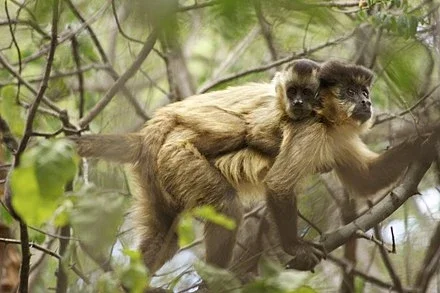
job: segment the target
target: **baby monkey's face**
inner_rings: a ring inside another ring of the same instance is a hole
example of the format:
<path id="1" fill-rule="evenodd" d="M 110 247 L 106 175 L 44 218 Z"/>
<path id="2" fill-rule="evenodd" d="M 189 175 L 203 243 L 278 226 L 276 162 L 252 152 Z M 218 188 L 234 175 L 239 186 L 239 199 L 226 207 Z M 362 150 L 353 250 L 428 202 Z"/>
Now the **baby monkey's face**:
<path id="1" fill-rule="evenodd" d="M 291 118 L 296 121 L 304 119 L 313 115 L 313 110 L 319 106 L 319 101 L 317 95 L 318 88 L 317 84 L 312 83 L 300 84 L 290 84 L 286 90 L 287 102 L 287 111 L 291 114 Z"/>
<path id="2" fill-rule="evenodd" d="M 286 111 L 290 118 L 295 121 L 301 120 L 313 116 L 314 109 L 319 106 L 319 100 L 317 96 L 319 85 L 319 78 L 318 76 L 320 68 L 319 64 L 309 59 L 300 59 L 294 61 L 288 65 L 282 74 L 284 83 Z"/>

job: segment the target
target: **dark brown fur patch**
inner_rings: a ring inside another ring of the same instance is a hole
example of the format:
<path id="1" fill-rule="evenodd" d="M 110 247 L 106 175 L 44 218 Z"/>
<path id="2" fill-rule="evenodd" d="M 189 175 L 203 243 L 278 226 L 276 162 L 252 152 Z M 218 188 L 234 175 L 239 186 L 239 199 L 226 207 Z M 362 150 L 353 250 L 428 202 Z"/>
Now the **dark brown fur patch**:
<path id="1" fill-rule="evenodd" d="M 374 76 L 373 72 L 367 68 L 362 66 L 343 63 L 339 61 L 332 60 L 322 64 L 321 69 L 319 75 L 320 82 L 322 87 L 327 87 L 337 85 L 359 85 L 367 87 L 370 87 L 373 80 Z"/>
<path id="2" fill-rule="evenodd" d="M 320 66 L 319 65 L 319 64 L 311 60 L 307 59 L 297 59 L 299 60 L 295 60 L 288 65 L 287 65 L 285 69 L 286 71 L 290 70 L 294 72 L 298 75 L 300 76 L 305 75 L 310 76 L 314 70 L 318 70 Z"/>

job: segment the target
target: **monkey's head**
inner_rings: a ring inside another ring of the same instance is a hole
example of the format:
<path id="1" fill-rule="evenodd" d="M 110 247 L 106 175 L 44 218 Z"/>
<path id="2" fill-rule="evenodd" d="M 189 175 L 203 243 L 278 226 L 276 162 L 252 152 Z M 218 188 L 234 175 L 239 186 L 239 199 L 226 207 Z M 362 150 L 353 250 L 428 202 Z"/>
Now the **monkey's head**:
<path id="1" fill-rule="evenodd" d="M 319 86 L 319 80 L 318 76 L 320 65 L 312 60 L 306 59 L 299 59 L 288 64 L 284 70 L 276 74 L 273 82 L 275 86 L 277 96 L 283 109 L 290 118 L 295 121 L 301 120 L 313 116 L 313 110 L 319 106 L 319 100 L 317 97 L 317 93 Z"/>
<path id="2" fill-rule="evenodd" d="M 329 61 L 322 64 L 319 76 L 320 84 L 319 94 L 322 104 L 322 108 L 320 112 L 326 120 L 337 124 L 354 123 L 357 125 L 364 125 L 371 118 L 373 113 L 372 104 L 370 98 L 370 89 L 374 76 L 370 70 L 362 66 L 342 63 L 338 61 Z"/>

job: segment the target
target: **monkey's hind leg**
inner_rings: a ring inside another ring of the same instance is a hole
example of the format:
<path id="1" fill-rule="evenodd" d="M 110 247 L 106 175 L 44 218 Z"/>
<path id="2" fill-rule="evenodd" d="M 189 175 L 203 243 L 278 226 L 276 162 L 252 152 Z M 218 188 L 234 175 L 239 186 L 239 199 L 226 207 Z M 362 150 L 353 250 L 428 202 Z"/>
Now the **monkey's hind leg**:
<path id="1" fill-rule="evenodd" d="M 155 272 L 163 266 L 165 262 L 172 258 L 178 249 L 177 240 L 177 235 L 174 229 L 176 218 L 169 215 L 163 212 L 163 207 L 151 200 L 152 196 L 148 196 L 150 197 L 144 196 L 138 200 L 135 212 L 138 230 L 140 238 L 139 248 L 143 256 L 144 263 L 151 273 Z"/>
<path id="2" fill-rule="evenodd" d="M 222 174 L 202 155 L 198 151 L 191 143 L 166 143 L 162 148 L 159 154 L 158 163 L 159 176 L 165 190 L 171 194 L 176 202 L 178 202 L 186 209 L 204 205 L 211 205 L 219 212 L 234 220 L 238 226 L 242 218 L 242 207 L 235 190 Z M 206 261 L 211 264 L 224 268 L 228 266 L 231 258 L 236 236 L 237 229 L 231 230 L 210 222 L 206 222 L 205 229 Z"/>

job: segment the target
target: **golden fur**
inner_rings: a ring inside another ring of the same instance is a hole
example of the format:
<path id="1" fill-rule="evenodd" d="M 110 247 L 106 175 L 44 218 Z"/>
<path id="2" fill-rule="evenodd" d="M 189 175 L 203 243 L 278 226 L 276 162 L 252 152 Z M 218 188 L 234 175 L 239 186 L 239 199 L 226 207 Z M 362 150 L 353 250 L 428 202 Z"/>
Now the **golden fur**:
<path id="1" fill-rule="evenodd" d="M 408 163 L 404 160 L 389 167 L 386 177 L 380 170 L 398 154 L 408 152 L 410 147 L 390 151 L 380 156 L 369 150 L 358 136 L 367 124 L 352 118 L 354 103 L 340 100 L 341 90 L 345 84 L 370 87 L 372 75 L 367 69 L 352 65 L 332 62 L 325 63 L 318 71 L 314 62 L 311 68 L 308 60 L 300 60 L 289 69 L 278 75 L 271 84 L 254 83 L 191 97 L 185 100 L 161 108 L 139 133 L 117 136 L 86 136 L 76 139 L 80 155 L 100 157 L 121 162 L 131 163 L 140 192 L 136 194 L 135 217 L 145 262 L 152 271 L 157 269 L 177 251 L 177 240 L 174 230 L 174 223 L 179 213 L 186 209 L 206 204 L 210 204 L 239 223 L 242 217 L 241 204 L 257 194 L 267 194 L 269 208 L 276 214 L 275 218 L 284 248 L 289 253 L 293 253 L 289 246 L 296 244 L 296 216 L 290 213 L 296 213 L 294 190 L 305 176 L 334 169 L 346 185 L 360 194 L 367 194 L 383 187 L 397 177 Z M 207 261 L 222 267 L 228 266 L 236 233 L 207 222 L 205 229 Z M 315 102 L 313 115 L 300 121 L 294 121 L 287 105 L 286 88 L 292 82 L 315 86 L 320 82 L 321 86 Z"/>

